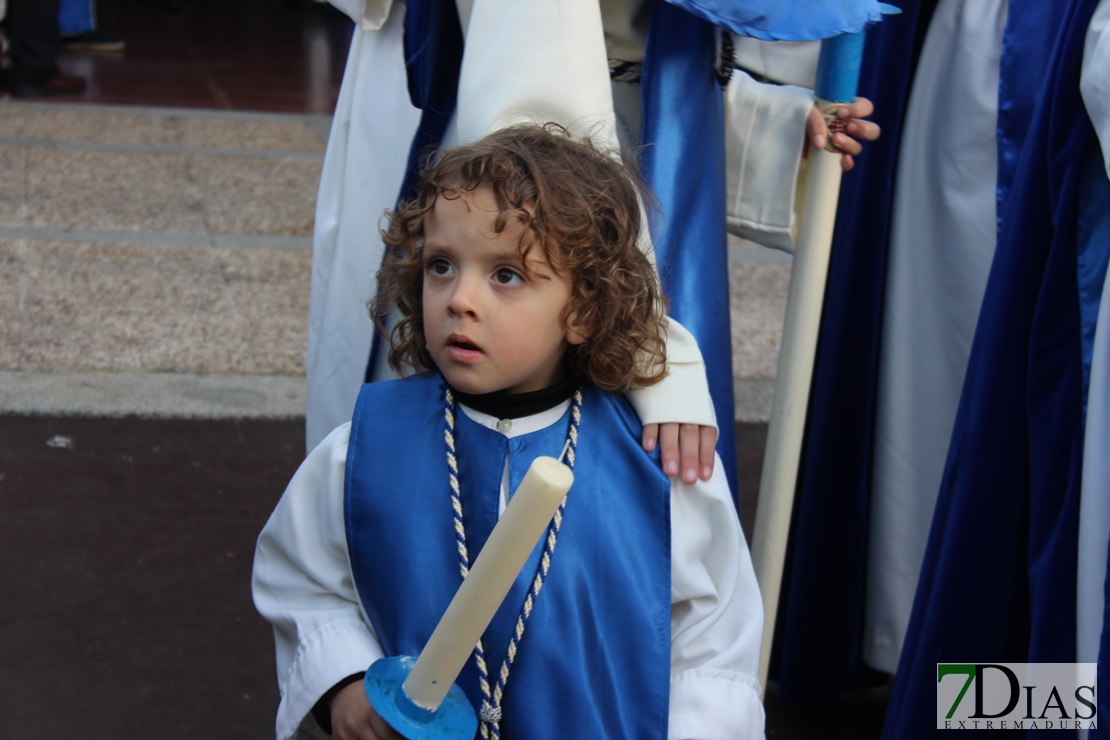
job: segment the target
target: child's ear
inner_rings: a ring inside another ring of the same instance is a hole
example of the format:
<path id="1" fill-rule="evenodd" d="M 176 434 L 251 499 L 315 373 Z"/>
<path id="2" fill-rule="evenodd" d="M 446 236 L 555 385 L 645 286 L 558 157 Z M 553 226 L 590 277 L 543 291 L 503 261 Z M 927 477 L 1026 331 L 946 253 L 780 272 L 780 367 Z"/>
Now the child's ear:
<path id="1" fill-rule="evenodd" d="M 565 338 L 568 343 L 572 345 L 580 345 L 586 342 L 589 338 L 592 332 L 591 327 L 584 321 L 580 317 L 576 311 L 571 311 L 566 320 Z"/>

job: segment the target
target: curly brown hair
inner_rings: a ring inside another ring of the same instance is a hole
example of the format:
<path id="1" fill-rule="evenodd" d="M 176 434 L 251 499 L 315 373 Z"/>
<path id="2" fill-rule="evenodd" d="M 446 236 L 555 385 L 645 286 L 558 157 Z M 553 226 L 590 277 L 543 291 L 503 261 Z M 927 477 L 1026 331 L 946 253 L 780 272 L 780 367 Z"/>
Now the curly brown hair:
<path id="1" fill-rule="evenodd" d="M 494 226 L 499 234 L 513 218 L 526 226 L 520 245 L 522 259 L 533 246 L 541 248 L 555 274 L 569 279 L 572 293 L 561 320 L 587 329 L 588 340 L 567 350 L 569 369 L 603 389 L 618 392 L 659 382 L 666 373 L 663 325 L 666 307 L 655 269 L 638 244 L 643 221 L 639 195 L 643 192 L 634 169 L 586 139 L 574 139 L 563 127 L 550 123 L 519 125 L 499 130 L 476 142 L 440 152 L 424 172 L 415 198 L 386 214 L 388 223 L 383 235 L 387 255 L 377 275 L 378 291 L 369 308 L 379 330 L 391 342 L 390 363 L 400 373 L 436 370 L 424 336 L 422 302 L 424 271 L 422 252 L 425 219 L 441 195 L 447 197 L 485 185 L 491 186 L 500 211 Z M 402 315 L 390 333 L 384 319 L 394 307 Z"/>

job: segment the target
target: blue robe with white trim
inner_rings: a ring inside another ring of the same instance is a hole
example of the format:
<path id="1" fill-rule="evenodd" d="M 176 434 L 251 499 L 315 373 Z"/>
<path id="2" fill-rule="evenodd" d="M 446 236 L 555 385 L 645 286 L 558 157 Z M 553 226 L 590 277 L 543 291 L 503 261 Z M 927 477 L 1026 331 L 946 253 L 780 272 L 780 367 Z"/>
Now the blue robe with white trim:
<path id="1" fill-rule="evenodd" d="M 1083 442 L 1082 345 L 1077 261 L 1081 186 L 1094 135 L 1078 90 L 1084 35 L 1097 0 L 1073 0 L 1063 7 L 1049 67 L 1023 148 L 1018 153 L 972 351 L 913 610 L 884 731 L 884 738 L 931 737 L 936 715 L 936 663 L 941 662 L 1075 662 L 1076 658 L 1076 589 L 1078 505 Z"/>
<path id="2" fill-rule="evenodd" d="M 892 17 L 870 33 L 861 94 L 875 100 L 884 137 L 867 151 L 845 182 L 833 254 L 798 494 L 788 596 L 780 614 L 777 663 L 783 699 L 799 705 L 831 705 L 860 669 L 874 421 L 878 347 L 888 227 L 883 194 L 889 192 L 894 175 L 874 181 L 872 166 L 893 170 L 899 131 L 880 119 L 891 115 L 900 124 L 904 85 L 911 79 L 893 54 L 911 54 L 913 27 L 905 23 L 919 13 L 918 26 L 926 27 L 928 3 L 905 3 L 906 15 Z M 1053 357 L 1034 342 L 1024 346 L 1017 334 L 998 336 L 1012 328 L 1018 304 L 1040 302 L 1038 326 L 1027 331 L 1070 336 L 1079 313 L 1066 308 L 1052 318 L 1050 290 L 1069 302 L 1076 283 L 1075 266 L 1054 266 L 1039 297 L 1033 288 L 1036 276 L 1019 277 L 1021 266 L 1036 270 L 1045 257 L 1032 255 L 1038 233 L 1043 233 L 1048 196 L 1034 191 L 1037 176 L 1067 182 L 1080 174 L 1072 168 L 1086 159 L 1084 145 L 1074 142 L 1046 166 L 1024 150 L 1032 120 L 1052 118 L 1053 134 L 1062 140 L 1067 125 L 1087 125 L 1078 96 L 1078 57 L 1085 21 L 1066 18 L 1063 4 L 1038 4 L 1013 0 L 1007 25 L 1000 84 L 998 200 L 1001 227 L 995 273 L 1001 260 L 1009 263 L 1009 286 L 994 277 L 983 306 L 997 324 L 978 326 L 974 364 L 990 361 L 993 375 L 981 375 L 978 384 L 965 385 L 962 404 L 978 410 L 964 413 L 956 428 L 962 450 L 956 472 L 950 471 L 944 485 L 962 487 L 967 501 L 987 497 L 988 487 L 998 499 L 1058 510 L 1009 476 L 1026 459 L 1041 475 L 1030 484 L 1035 491 L 1065 490 L 1073 472 L 1063 463 L 1079 450 L 1071 424 L 1083 396 L 1078 392 L 1051 415 L 1040 405 L 1031 435 L 1045 441 L 1025 445 L 1014 439 L 1014 453 L 999 454 L 1001 441 L 1027 427 L 1020 414 L 1026 403 L 1015 395 L 1002 401 L 998 385 L 1028 364 L 1033 392 L 1060 387 L 1066 372 L 1046 369 L 1052 362 L 1079 362 L 1079 355 L 1058 350 Z M 1044 547 L 1052 568 L 1035 567 L 1029 576 L 1043 583 L 1074 584 L 1074 568 L 1059 567 L 1061 533 L 1052 531 L 1032 547 Z M 978 544 L 982 551 L 1018 546 L 1019 533 L 994 518 Z M 1053 588 L 1046 602 L 1033 608 L 1041 622 L 1054 612 L 1074 638 L 1074 602 L 1047 606 L 1063 596 Z M 1053 234 L 1057 251 L 1075 249 L 1074 220 Z M 1054 184 L 1055 220 L 1076 192 Z M 874 80 L 898 72 L 893 86 L 870 87 L 865 75 L 875 66 Z M 993 619 L 990 599 L 981 599 L 976 630 Z M 920 684 L 905 701 L 926 701 L 932 689 Z M 922 581 L 932 581 L 940 564 L 927 560 L 922 569 Z M 955 606 L 933 596 L 930 614 L 940 614 Z M 1059 71 L 1065 48 L 1075 69 L 1073 78 Z M 1044 644 L 1053 630 L 1035 627 L 1031 643 Z M 963 526 L 954 519 L 934 525 L 933 538 L 942 537 L 936 530 Z M 986 471 L 984 484 L 969 485 L 974 467 Z M 946 578 L 957 578 L 958 566 L 945 562 Z M 1064 114 L 1054 111 L 1053 90 L 1057 91 Z M 984 565 L 983 578 L 997 579 L 999 573 Z M 905 40 L 890 45 L 888 36 L 897 31 Z M 898 682 L 908 670 L 904 653 Z M 988 419 L 982 426 L 969 426 L 973 418 Z M 1063 644 L 1068 639 L 1064 632 L 1050 642 Z M 1061 29 L 1073 29 L 1071 38 L 1060 38 Z M 989 458 L 1002 474 L 990 474 Z M 1032 165 L 1041 175 L 1023 172 Z"/>

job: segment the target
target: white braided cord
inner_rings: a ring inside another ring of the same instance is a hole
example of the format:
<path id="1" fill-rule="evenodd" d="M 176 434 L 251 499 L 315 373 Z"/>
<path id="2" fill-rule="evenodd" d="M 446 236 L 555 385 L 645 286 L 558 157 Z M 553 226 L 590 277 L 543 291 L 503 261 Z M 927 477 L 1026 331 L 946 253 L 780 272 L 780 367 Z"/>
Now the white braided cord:
<path id="1" fill-rule="evenodd" d="M 479 714 L 480 722 L 480 736 L 485 740 L 500 738 L 501 705 L 510 670 L 518 652 L 525 628 L 548 573 L 561 526 L 567 498 L 563 498 L 548 528 L 541 560 L 519 615 L 503 662 L 500 668 L 494 689 L 491 694 L 483 641 L 479 638 L 474 653 L 483 700 Z M 466 578 L 470 565 L 458 476 L 454 434 L 455 422 L 455 400 L 449 388 L 446 392 L 445 438 L 452 504 L 461 576 Z M 564 462 L 573 469 L 578 439 L 578 429 L 581 418 L 582 393 L 579 389 L 573 396 L 566 443 L 563 453 Z"/>
<path id="2" fill-rule="evenodd" d="M 446 392 L 445 431 L 446 455 L 449 479 L 460 574 L 464 580 L 468 574 L 470 565 L 460 492 L 454 435 L 455 417 L 455 400 L 449 388 Z M 474 650 L 474 654 L 479 675 L 480 687 L 484 698 L 490 696 L 488 673 L 482 641 L 480 637 Z M 488 700 L 483 699 L 482 713 L 487 712 Z M 482 735 L 484 739 L 489 737 L 488 732 L 483 725 Z"/>

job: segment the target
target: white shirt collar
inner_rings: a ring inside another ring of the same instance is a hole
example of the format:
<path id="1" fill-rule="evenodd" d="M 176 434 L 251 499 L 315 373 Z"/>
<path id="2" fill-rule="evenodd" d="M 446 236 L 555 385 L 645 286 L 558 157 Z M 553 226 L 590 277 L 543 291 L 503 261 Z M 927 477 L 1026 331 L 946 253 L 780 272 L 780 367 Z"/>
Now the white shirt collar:
<path id="1" fill-rule="evenodd" d="M 571 403 L 569 399 L 551 408 L 535 414 L 510 420 L 504 420 L 492 415 L 477 411 L 460 403 L 459 407 L 467 417 L 486 428 L 498 431 L 510 438 L 534 432 L 548 427 L 560 420 L 566 412 Z"/>

